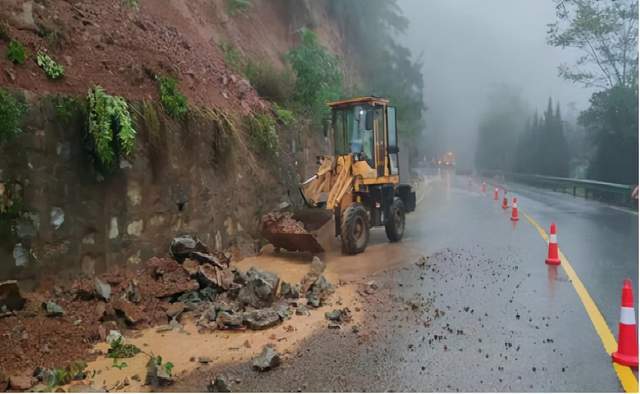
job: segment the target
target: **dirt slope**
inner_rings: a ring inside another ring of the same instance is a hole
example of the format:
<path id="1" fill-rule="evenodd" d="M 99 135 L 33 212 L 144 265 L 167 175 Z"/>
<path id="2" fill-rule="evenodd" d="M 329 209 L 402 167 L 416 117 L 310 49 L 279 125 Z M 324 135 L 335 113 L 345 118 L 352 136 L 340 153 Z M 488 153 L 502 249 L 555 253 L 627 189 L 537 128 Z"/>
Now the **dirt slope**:
<path id="1" fill-rule="evenodd" d="M 233 72 L 226 65 L 220 43 L 230 43 L 245 56 L 267 60 L 277 67 L 283 67 L 282 55 L 296 43 L 296 29 L 305 25 L 318 26 L 319 35 L 333 50 L 340 51 L 340 37 L 330 25 L 322 2 L 297 1 L 293 9 L 303 9 L 293 14 L 287 0 L 264 1 L 256 0 L 246 12 L 230 16 L 224 0 L 140 0 L 138 10 L 122 0 L 65 1 L 61 0 L 4 0 L 0 15 L 9 37 L 20 40 L 29 50 L 30 55 L 25 65 L 17 66 L 8 61 L 5 56 L 0 56 L 0 85 L 25 89 L 40 94 L 60 93 L 84 95 L 91 85 L 100 84 L 109 91 L 133 100 L 158 98 L 155 76 L 167 74 L 176 76 L 180 81 L 180 87 L 192 104 L 246 113 L 252 110 L 265 108 L 265 104 L 241 77 L 232 78 Z M 35 63 L 35 54 L 40 50 L 45 51 L 65 67 L 65 77 L 60 81 L 50 81 Z M 4 53 L 8 42 L 0 42 L 0 52 Z"/>

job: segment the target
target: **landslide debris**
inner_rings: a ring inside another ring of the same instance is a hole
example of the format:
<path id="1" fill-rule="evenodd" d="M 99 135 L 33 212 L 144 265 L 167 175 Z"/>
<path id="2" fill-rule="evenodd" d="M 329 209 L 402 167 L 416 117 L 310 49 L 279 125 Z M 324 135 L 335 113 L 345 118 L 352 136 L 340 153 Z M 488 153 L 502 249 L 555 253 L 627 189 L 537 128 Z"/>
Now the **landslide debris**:
<path id="1" fill-rule="evenodd" d="M 0 318 L 0 376 L 20 376 L 24 371 L 51 370 L 75 360 L 87 359 L 89 350 L 97 341 L 107 341 L 110 346 L 106 356 L 115 360 L 134 356 L 141 350 L 131 344 L 126 344 L 121 332 L 155 326 L 157 331 L 182 330 L 181 319 L 192 318 L 201 331 L 220 330 L 263 330 L 280 324 L 295 314 L 308 315 L 307 306 L 314 308 L 322 305 L 335 289 L 323 275 L 325 264 L 315 256 L 310 270 L 300 283 L 284 283 L 276 274 L 251 267 L 246 273 L 230 266 L 230 258 L 222 252 L 209 250 L 196 236 L 184 235 L 171 240 L 170 247 L 172 258 L 152 257 L 134 270 L 113 269 L 95 277 L 80 277 L 67 286 L 57 282 L 53 288 L 30 293 L 21 299 L 17 281 L 3 282 L 5 309 L 12 308 Z M 156 358 L 149 362 L 146 380 L 153 386 L 167 385 L 174 381 L 169 369 Z M 279 354 L 269 347 L 255 362 L 257 370 L 266 370 L 279 364 Z M 37 379 L 30 383 L 39 384 Z"/>

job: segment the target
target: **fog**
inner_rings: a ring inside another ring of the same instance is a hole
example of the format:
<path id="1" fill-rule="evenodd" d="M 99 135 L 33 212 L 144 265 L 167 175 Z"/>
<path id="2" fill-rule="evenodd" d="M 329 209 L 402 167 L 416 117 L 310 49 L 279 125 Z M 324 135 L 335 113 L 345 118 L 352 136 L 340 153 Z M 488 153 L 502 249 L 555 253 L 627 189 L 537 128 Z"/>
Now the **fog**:
<path id="1" fill-rule="evenodd" d="M 531 110 L 543 111 L 550 96 L 559 101 L 565 120 L 573 121 L 581 109 L 587 108 L 591 90 L 561 79 L 558 75 L 558 66 L 562 63 L 573 63 L 577 57 L 576 52 L 550 47 L 546 42 L 547 24 L 555 21 L 555 3 L 550 0 L 399 0 L 399 4 L 410 23 L 407 33 L 399 39 L 417 55 L 422 54 L 425 102 L 427 106 L 426 121 L 430 142 L 441 152 L 450 150 L 456 153 L 459 166 L 469 168 L 473 163 L 478 122 L 492 87 L 497 84 L 506 84 L 518 90 Z"/>

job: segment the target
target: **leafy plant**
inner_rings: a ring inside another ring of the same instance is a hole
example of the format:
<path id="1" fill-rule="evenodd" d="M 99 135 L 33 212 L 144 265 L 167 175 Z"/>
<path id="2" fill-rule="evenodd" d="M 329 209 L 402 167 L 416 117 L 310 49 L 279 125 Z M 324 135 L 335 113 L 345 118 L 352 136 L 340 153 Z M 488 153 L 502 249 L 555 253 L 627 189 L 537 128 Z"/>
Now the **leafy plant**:
<path id="1" fill-rule="evenodd" d="M 326 101 L 334 100 L 342 96 L 343 86 L 343 80 L 338 58 L 333 55 L 320 45 L 314 32 L 304 28 L 300 34 L 300 44 L 295 48 L 289 51 L 286 56 L 296 74 L 295 93 L 295 101 L 312 114 L 313 120 L 319 123 L 328 112 Z"/>
<path id="2" fill-rule="evenodd" d="M 108 95 L 100 86 L 96 86 L 89 91 L 87 98 L 88 103 L 89 123 L 88 131 L 93 143 L 95 153 L 103 169 L 108 171 L 112 169 L 116 158 L 120 154 L 126 157 L 132 156 L 135 148 L 136 132 L 133 126 L 127 103 L 122 97 Z"/>
<path id="3" fill-rule="evenodd" d="M 227 42 L 220 42 L 219 46 L 222 52 L 225 63 L 229 68 L 238 73 L 240 73 L 244 67 L 245 61 L 242 56 L 240 52 L 231 44 Z"/>
<path id="4" fill-rule="evenodd" d="M 188 111 L 188 103 L 186 98 L 178 89 L 176 79 L 166 76 L 158 77 L 161 103 L 168 115 L 177 120 L 184 118 Z"/>
<path id="5" fill-rule="evenodd" d="M 276 103 L 274 103 L 273 108 L 274 111 L 279 121 L 286 126 L 291 125 L 295 120 L 295 116 L 293 112 L 284 108 L 280 106 Z"/>
<path id="6" fill-rule="evenodd" d="M 47 377 L 46 382 L 48 387 L 51 388 L 58 386 L 67 384 L 74 380 L 79 379 L 83 379 L 85 375 L 84 372 L 87 367 L 86 362 L 81 361 L 77 361 L 64 368 L 56 368 L 51 370 Z"/>
<path id="7" fill-rule="evenodd" d="M 227 0 L 227 11 L 230 15 L 234 16 L 240 13 L 244 13 L 245 12 L 250 8 L 252 4 L 252 0 Z"/>
<path id="8" fill-rule="evenodd" d="M 107 357 L 116 359 L 123 358 L 131 358 L 142 351 L 136 346 L 132 344 L 126 344 L 123 337 L 119 337 L 110 343 L 110 348 L 107 352 Z"/>
<path id="9" fill-rule="evenodd" d="M 135 10 L 139 10 L 139 0 L 122 0 L 122 3 L 126 6 Z"/>
<path id="10" fill-rule="evenodd" d="M 162 357 L 158 355 L 159 356 L 151 356 L 151 357 L 149 362 L 160 367 L 168 376 L 172 376 L 172 372 L 174 367 L 173 363 L 169 361 L 163 364 L 163 362 Z"/>
<path id="11" fill-rule="evenodd" d="M 128 365 L 125 361 L 119 363 L 117 359 L 115 357 L 113 360 L 112 367 L 116 368 L 120 370 L 121 370 L 127 367 Z"/>
<path id="12" fill-rule="evenodd" d="M 291 100 L 294 94 L 295 82 L 295 78 L 289 69 L 278 71 L 272 64 L 265 62 L 250 62 L 245 65 L 244 74 L 261 97 L 282 104 L 286 103 Z"/>
<path id="13" fill-rule="evenodd" d="M 49 55 L 43 52 L 39 51 L 37 54 L 36 59 L 37 64 L 43 69 L 48 78 L 53 79 L 59 79 L 63 77 L 64 73 L 64 67 L 58 63 L 53 60 Z"/>
<path id="14" fill-rule="evenodd" d="M 251 146 L 256 152 L 265 153 L 272 155 L 277 155 L 278 146 L 279 144 L 277 131 L 275 121 L 273 117 L 267 114 L 258 114 L 256 115 L 245 117 L 246 126 L 248 133 Z"/>
<path id="15" fill-rule="evenodd" d="M 18 40 L 13 40 L 8 44 L 7 53 L 7 58 L 15 64 L 24 64 L 26 57 L 26 50 L 22 44 Z"/>
<path id="16" fill-rule="evenodd" d="M 4 89 L 0 88 L 0 142 L 8 140 L 22 132 L 21 127 L 22 121 L 27 109 L 26 105 Z"/>

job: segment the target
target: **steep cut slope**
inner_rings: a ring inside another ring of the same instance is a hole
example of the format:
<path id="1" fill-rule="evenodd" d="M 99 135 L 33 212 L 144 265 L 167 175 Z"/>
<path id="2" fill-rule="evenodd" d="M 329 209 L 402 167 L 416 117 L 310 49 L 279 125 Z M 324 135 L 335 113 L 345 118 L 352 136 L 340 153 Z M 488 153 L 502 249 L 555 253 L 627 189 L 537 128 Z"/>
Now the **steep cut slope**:
<path id="1" fill-rule="evenodd" d="M 252 148 L 246 124 L 247 117 L 272 112 L 272 104 L 262 98 L 231 62 L 230 53 L 252 61 L 269 63 L 277 70 L 285 67 L 284 54 L 297 44 L 299 28 L 307 26 L 315 29 L 323 43 L 341 55 L 341 36 L 328 19 L 325 2 L 288 0 L 254 0 L 248 9 L 233 14 L 224 0 L 95 0 L 91 1 L 5 0 L 1 9 L 0 87 L 25 95 L 29 109 L 20 136 L 0 146 L 0 200 L 21 208 L 18 216 L 0 220 L 0 278 L 37 278 L 46 273 L 77 272 L 79 267 L 89 275 L 119 264 L 136 264 L 152 256 L 165 254 L 168 240 L 174 235 L 187 232 L 196 233 L 208 244 L 240 256 L 256 252 L 259 214 L 298 197 L 294 186 L 315 164 L 315 154 L 319 152 L 322 136 L 309 130 L 304 118 L 291 127 L 278 123 L 279 151 L 277 156 L 264 155 Z M 106 177 L 95 172 L 87 151 L 86 119 L 81 103 L 67 108 L 59 96 L 84 98 L 93 85 L 99 85 L 112 94 L 122 96 L 131 102 L 132 119 L 138 133 L 135 153 L 132 159 L 120 161 L 116 172 Z M 160 105 L 157 76 L 175 76 L 180 91 L 187 97 L 191 111 L 186 120 L 177 121 L 167 116 Z M 64 78 L 50 81 L 34 59 L 41 50 L 65 67 Z M 29 55 L 24 65 L 13 64 L 5 56 L 10 38 L 24 44 Z"/>

